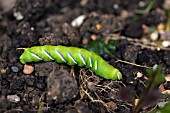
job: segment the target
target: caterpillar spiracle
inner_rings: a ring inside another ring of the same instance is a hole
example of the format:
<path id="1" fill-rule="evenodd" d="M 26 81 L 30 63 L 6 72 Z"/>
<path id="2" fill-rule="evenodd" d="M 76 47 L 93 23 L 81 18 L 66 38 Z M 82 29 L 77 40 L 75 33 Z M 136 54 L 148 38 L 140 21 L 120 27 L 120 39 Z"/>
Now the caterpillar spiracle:
<path id="1" fill-rule="evenodd" d="M 106 79 L 117 80 L 118 80 L 122 79 L 122 75 L 120 71 L 109 64 L 98 55 L 95 53 L 82 48 L 72 47 L 60 46 L 62 45 L 55 46 L 49 45 L 45 45 L 43 46 L 34 46 L 30 48 L 24 48 L 24 51 L 20 57 L 20 61 L 22 64 L 26 64 L 28 62 L 48 61 L 55 61 L 59 63 L 67 63 L 67 64 L 72 66 L 77 65 L 81 67 L 84 66 L 87 68 L 88 68 L 98 75 Z"/>

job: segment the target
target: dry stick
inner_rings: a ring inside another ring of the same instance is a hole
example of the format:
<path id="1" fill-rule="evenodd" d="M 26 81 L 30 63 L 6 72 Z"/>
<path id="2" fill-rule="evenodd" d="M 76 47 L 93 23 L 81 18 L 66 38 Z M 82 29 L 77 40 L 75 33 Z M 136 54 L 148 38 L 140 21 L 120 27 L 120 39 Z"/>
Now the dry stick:
<path id="1" fill-rule="evenodd" d="M 119 59 L 116 61 L 114 62 L 120 62 L 128 64 L 139 67 L 150 68 L 154 68 L 152 67 L 144 66 L 133 63 L 125 61 Z"/>
<path id="2" fill-rule="evenodd" d="M 109 36 L 111 40 L 126 40 L 130 41 L 131 44 L 142 47 L 143 48 L 145 48 L 153 50 L 158 50 L 158 51 L 162 50 L 166 50 L 170 51 L 170 48 L 166 48 L 161 46 L 159 46 L 154 43 L 150 43 L 150 42 L 146 44 L 144 44 L 144 42 L 140 40 L 136 39 L 133 39 L 128 37 L 113 35 L 109 35 L 108 38 Z"/>
<path id="3" fill-rule="evenodd" d="M 161 46 L 150 45 L 152 46 L 148 45 L 143 45 L 145 44 L 131 42 L 131 44 L 138 46 L 141 46 L 143 48 L 147 48 L 148 49 L 160 51 L 161 50 L 165 50 L 170 51 L 170 48 L 166 48 Z"/>

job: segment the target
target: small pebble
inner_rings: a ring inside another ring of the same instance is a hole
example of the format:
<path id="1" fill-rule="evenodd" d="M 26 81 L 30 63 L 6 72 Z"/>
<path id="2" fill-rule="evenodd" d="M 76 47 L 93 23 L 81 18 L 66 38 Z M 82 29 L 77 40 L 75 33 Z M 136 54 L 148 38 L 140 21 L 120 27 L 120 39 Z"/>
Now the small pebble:
<path id="1" fill-rule="evenodd" d="M 55 96 L 54 95 L 53 100 L 57 100 L 58 98 L 59 97 Z"/>
<path id="2" fill-rule="evenodd" d="M 85 46 L 86 45 L 89 43 L 89 40 L 86 38 L 83 38 L 82 42 Z"/>
<path id="3" fill-rule="evenodd" d="M 91 39 L 94 40 L 98 39 L 97 38 L 97 37 L 94 33 L 92 36 L 91 34 Z"/>
<path id="4" fill-rule="evenodd" d="M 96 29 L 99 30 L 102 28 L 101 24 L 96 24 Z"/>
<path id="5" fill-rule="evenodd" d="M 155 31 L 151 33 L 150 38 L 153 42 L 154 41 L 158 40 L 159 35 L 157 31 Z"/>
<path id="6" fill-rule="evenodd" d="M 114 9 L 118 9 L 119 8 L 119 4 L 114 4 L 113 7 Z"/>
<path id="7" fill-rule="evenodd" d="M 11 70 L 16 73 L 19 71 L 19 68 L 15 66 L 13 66 L 12 65 Z"/>
<path id="8" fill-rule="evenodd" d="M 139 1 L 138 4 L 139 7 L 143 7 L 147 5 L 146 4 L 144 1 Z"/>
<path id="9" fill-rule="evenodd" d="M 81 26 L 83 22 L 86 17 L 86 15 L 80 15 L 80 16 L 74 19 L 71 23 L 72 26 L 75 27 L 80 27 Z"/>
<path id="10" fill-rule="evenodd" d="M 170 46 L 170 41 L 166 40 L 162 42 L 162 46 L 165 47 L 166 47 Z"/>
<path id="11" fill-rule="evenodd" d="M 85 6 L 88 2 L 90 0 L 81 0 L 80 3 L 80 5 Z"/>
<path id="12" fill-rule="evenodd" d="M 165 79 L 167 82 L 170 81 L 170 74 L 169 74 L 165 76 Z"/>
<path id="13" fill-rule="evenodd" d="M 31 27 L 31 31 L 34 31 L 36 29 L 33 27 Z"/>
<path id="14" fill-rule="evenodd" d="M 120 14 L 120 16 L 122 19 L 126 19 L 126 18 L 130 17 L 131 14 L 126 10 L 122 10 Z"/>
<path id="15" fill-rule="evenodd" d="M 26 65 L 24 65 L 23 73 L 26 74 L 30 74 L 34 71 L 34 67 L 29 65 L 24 64 Z"/>
<path id="16" fill-rule="evenodd" d="M 158 65 L 156 64 L 152 67 L 154 71 L 155 70 L 158 68 Z"/>
<path id="17" fill-rule="evenodd" d="M 15 11 L 14 16 L 16 19 L 17 20 L 19 21 L 23 19 L 24 17 L 21 13 L 20 11 L 17 12 L 16 13 Z"/>
<path id="18" fill-rule="evenodd" d="M 157 26 L 157 30 L 160 31 L 164 30 L 165 28 L 165 24 L 161 23 Z"/>
<path id="19" fill-rule="evenodd" d="M 139 72 L 137 72 L 137 78 L 139 78 L 143 77 L 143 74 Z"/>
<path id="20" fill-rule="evenodd" d="M 20 101 L 20 97 L 16 95 L 8 95 L 7 98 L 7 100 L 11 102 L 18 103 Z"/>
<path id="21" fill-rule="evenodd" d="M 6 73 L 6 69 L 1 69 L 1 74 L 5 74 Z"/>

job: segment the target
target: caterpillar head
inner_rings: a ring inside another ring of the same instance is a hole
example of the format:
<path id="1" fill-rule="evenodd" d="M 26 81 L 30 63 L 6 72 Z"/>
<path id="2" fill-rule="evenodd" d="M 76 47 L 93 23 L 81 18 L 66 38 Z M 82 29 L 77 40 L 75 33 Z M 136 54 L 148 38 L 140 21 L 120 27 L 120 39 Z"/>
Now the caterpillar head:
<path id="1" fill-rule="evenodd" d="M 24 48 L 24 51 L 22 55 L 20 57 L 20 61 L 22 64 L 26 64 L 28 62 L 37 62 L 41 60 L 42 60 L 39 56 L 35 54 L 30 51 L 30 48 L 26 48 L 25 50 Z"/>
<path id="2" fill-rule="evenodd" d="M 22 55 L 21 55 L 19 59 L 21 60 L 19 61 L 23 64 L 26 64 L 28 61 L 29 57 L 29 53 L 27 49 L 24 49 L 24 51 Z"/>

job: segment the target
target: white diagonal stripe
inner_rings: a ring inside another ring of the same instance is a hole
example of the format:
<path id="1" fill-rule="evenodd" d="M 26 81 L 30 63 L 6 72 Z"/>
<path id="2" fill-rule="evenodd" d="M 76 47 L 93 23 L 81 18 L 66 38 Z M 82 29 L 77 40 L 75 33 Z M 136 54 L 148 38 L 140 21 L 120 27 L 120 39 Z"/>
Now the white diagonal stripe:
<path id="1" fill-rule="evenodd" d="M 66 62 L 66 61 L 61 54 L 57 51 L 56 50 L 57 55 L 62 59 L 62 61 Z"/>
<path id="2" fill-rule="evenodd" d="M 68 56 L 76 65 L 77 63 L 71 55 L 72 54 L 68 53 Z"/>
<path id="3" fill-rule="evenodd" d="M 52 60 L 54 60 L 50 55 L 49 53 L 44 50 L 43 49 L 44 54 Z"/>
<path id="4" fill-rule="evenodd" d="M 97 70 L 98 66 L 98 61 L 96 59 L 95 64 L 95 70 Z"/>
<path id="5" fill-rule="evenodd" d="M 85 66 L 86 64 L 86 63 L 82 55 L 79 53 L 79 56 L 82 61 Z"/>
<path id="6" fill-rule="evenodd" d="M 90 65 L 91 69 L 92 67 L 92 61 L 91 57 L 89 57 Z"/>
<path id="7" fill-rule="evenodd" d="M 36 54 L 31 52 L 31 55 L 40 60 L 42 60 L 42 58 L 41 58 L 37 55 Z"/>

